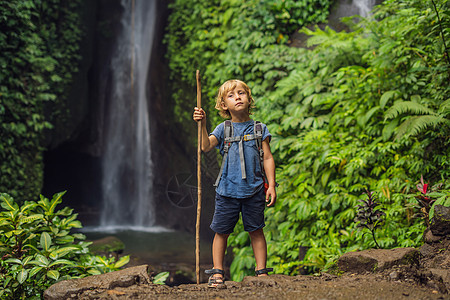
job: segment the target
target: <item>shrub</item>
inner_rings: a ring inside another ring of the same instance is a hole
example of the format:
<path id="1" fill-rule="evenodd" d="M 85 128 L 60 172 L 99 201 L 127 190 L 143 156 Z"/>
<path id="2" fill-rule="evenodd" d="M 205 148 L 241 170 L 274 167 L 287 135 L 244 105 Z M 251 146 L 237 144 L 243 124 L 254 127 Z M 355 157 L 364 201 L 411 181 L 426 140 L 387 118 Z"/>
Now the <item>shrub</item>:
<path id="1" fill-rule="evenodd" d="M 5 299 L 40 299 L 44 290 L 57 281 L 88 276 L 117 270 L 129 262 L 129 256 L 124 256 L 116 262 L 114 258 L 109 258 L 92 255 L 87 247 L 92 243 L 84 241 L 86 237 L 80 233 L 71 233 L 71 229 L 83 227 L 71 208 L 66 207 L 60 210 L 55 209 L 62 201 L 63 192 L 55 194 L 51 200 L 41 195 L 38 202 L 26 202 L 20 207 L 9 194 L 0 193 L 1 208 L 0 213 L 0 298 Z"/>

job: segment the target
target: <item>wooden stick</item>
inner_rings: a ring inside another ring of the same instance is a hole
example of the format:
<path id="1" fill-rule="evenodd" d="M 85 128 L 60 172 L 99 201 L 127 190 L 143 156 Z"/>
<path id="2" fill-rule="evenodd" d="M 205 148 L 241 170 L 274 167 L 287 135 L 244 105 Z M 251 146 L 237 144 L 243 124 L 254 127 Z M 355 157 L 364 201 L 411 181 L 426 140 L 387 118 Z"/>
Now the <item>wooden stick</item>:
<path id="1" fill-rule="evenodd" d="M 198 197 L 197 210 L 196 233 L 196 274 L 197 284 L 201 283 L 200 282 L 200 227 L 201 205 L 201 197 L 202 193 L 201 188 L 201 149 L 202 127 L 201 122 L 198 122 L 198 137 L 197 160 L 197 165 Z M 200 74 L 199 70 L 196 71 L 197 89 L 197 107 L 201 109 L 201 93 Z"/>

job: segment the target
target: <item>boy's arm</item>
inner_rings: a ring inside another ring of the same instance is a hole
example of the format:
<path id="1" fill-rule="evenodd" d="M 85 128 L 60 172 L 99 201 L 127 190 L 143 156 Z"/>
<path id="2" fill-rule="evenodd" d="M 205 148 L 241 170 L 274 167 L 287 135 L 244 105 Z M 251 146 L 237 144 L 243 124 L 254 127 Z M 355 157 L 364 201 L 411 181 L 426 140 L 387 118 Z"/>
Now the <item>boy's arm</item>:
<path id="1" fill-rule="evenodd" d="M 216 146 L 217 146 L 218 142 L 217 138 L 213 135 L 208 136 L 208 133 L 206 127 L 206 114 L 204 110 L 200 108 L 195 107 L 193 117 L 194 121 L 199 122 L 201 122 L 202 130 L 202 143 L 201 147 L 203 152 L 208 152 L 214 148 Z"/>
<path id="2" fill-rule="evenodd" d="M 268 207 L 272 206 L 275 204 L 277 195 L 276 196 L 276 191 L 275 186 L 276 188 L 275 168 L 275 164 L 273 156 L 271 152 L 269 142 L 267 137 L 262 143 L 262 147 L 264 152 L 264 158 L 263 163 L 265 172 L 269 187 L 266 193 L 266 202 L 269 202 Z M 270 202 L 269 201 L 269 197 L 270 198 Z"/>

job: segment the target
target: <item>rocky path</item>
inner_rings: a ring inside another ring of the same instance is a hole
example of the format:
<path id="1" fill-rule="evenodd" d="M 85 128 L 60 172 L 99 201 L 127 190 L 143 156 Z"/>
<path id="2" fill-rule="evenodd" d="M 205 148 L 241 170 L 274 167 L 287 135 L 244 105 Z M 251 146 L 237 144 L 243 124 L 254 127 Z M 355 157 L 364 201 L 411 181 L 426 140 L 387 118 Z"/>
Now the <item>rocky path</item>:
<path id="1" fill-rule="evenodd" d="M 206 283 L 198 284 L 185 284 L 172 287 L 165 285 L 153 284 L 149 274 L 148 265 L 141 265 L 110 273 L 78 279 L 59 282 L 45 291 L 44 296 L 45 300 L 68 299 L 232 299 L 358 299 L 364 300 L 379 299 L 450 299 L 450 238 L 446 237 L 426 244 L 418 249 L 412 248 L 406 248 L 370 250 L 346 253 L 338 261 L 337 265 L 339 270 L 338 275 L 323 273 L 319 276 L 306 275 L 290 276 L 277 274 L 266 277 L 245 277 L 242 282 L 227 281 L 224 289 L 208 288 Z"/>
<path id="2" fill-rule="evenodd" d="M 413 282 L 388 280 L 382 275 L 357 275 L 347 274 L 339 276 L 324 274 L 318 277 L 301 275 L 297 276 L 273 275 L 264 278 L 250 277 L 245 277 L 241 283 L 226 281 L 226 288 L 222 289 L 208 288 L 206 284 L 192 284 L 173 287 L 146 283 L 136 284 L 126 287 L 111 287 L 102 289 L 86 290 L 66 294 L 63 298 L 53 298 L 47 292 L 46 299 L 362 299 L 366 300 L 373 299 L 450 299 L 448 294 L 443 294 L 432 288 L 424 286 L 420 286 Z"/>

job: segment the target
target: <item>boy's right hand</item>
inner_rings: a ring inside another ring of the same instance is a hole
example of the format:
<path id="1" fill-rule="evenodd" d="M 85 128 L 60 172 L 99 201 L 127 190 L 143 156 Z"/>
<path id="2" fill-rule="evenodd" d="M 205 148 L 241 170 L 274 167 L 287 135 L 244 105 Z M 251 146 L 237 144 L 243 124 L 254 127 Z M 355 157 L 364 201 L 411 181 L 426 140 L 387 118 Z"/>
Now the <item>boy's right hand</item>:
<path id="1" fill-rule="evenodd" d="M 206 115 L 205 111 L 201 108 L 195 107 L 194 110 L 193 116 L 193 120 L 197 122 L 201 121 L 202 123 L 202 125 L 206 125 Z"/>

